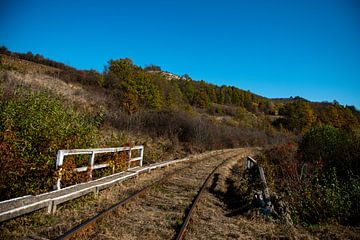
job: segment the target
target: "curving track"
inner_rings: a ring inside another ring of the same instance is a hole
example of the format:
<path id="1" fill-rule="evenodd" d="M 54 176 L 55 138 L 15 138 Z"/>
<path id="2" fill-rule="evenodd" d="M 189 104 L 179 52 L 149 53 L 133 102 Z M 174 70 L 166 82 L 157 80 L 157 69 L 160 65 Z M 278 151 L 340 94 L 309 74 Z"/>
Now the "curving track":
<path id="1" fill-rule="evenodd" d="M 237 149 L 218 154 L 199 161 L 195 161 L 184 167 L 165 176 L 161 179 L 146 187 L 102 212 L 59 237 L 56 239 L 154 239 L 182 239 L 196 204 L 200 197 L 213 173 L 223 164 L 228 160 L 240 160 L 252 151 L 249 149 Z"/>

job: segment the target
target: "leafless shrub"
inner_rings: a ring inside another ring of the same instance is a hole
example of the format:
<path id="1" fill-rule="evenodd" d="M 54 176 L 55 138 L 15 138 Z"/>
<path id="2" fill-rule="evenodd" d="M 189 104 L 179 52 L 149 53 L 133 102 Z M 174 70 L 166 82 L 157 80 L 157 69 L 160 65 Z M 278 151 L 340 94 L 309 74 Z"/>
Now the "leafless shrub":
<path id="1" fill-rule="evenodd" d="M 132 131 L 150 135 L 152 137 L 165 137 L 171 139 L 172 143 L 177 144 L 179 143 L 185 146 L 189 144 L 202 150 L 208 149 L 229 148 L 244 146 L 256 146 L 282 142 L 290 138 L 284 135 L 270 133 L 257 129 L 241 128 L 233 126 L 219 124 L 215 123 L 205 116 L 200 115 L 192 116 L 185 112 L 177 111 L 143 111 L 130 116 L 126 113 L 119 110 L 114 114 L 107 116 L 107 121 L 114 127 L 120 130 Z"/>

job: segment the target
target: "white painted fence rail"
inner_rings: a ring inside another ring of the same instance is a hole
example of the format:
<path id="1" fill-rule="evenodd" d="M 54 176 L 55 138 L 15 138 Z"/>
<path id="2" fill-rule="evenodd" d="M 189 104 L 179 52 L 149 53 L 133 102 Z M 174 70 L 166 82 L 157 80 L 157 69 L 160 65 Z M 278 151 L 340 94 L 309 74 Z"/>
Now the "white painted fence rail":
<path id="1" fill-rule="evenodd" d="M 128 152 L 128 169 L 131 169 L 129 165 L 133 162 L 139 162 L 138 166 L 142 167 L 143 163 L 144 147 L 142 146 L 135 146 L 133 147 L 128 147 L 106 148 L 83 149 L 59 150 L 57 154 L 56 167 L 57 170 L 60 169 L 60 172 L 63 164 L 65 156 L 74 155 L 90 155 L 89 162 L 88 166 L 77 167 L 76 170 L 78 172 L 83 172 L 88 171 L 88 168 L 90 168 L 90 178 L 92 178 L 92 171 L 98 169 L 109 167 L 109 164 L 105 163 L 106 164 L 95 164 L 95 155 L 98 154 L 109 153 L 124 152 Z M 55 187 L 57 190 L 61 189 L 61 173 Z M 132 151 L 136 150 L 140 151 L 140 156 L 138 157 L 132 158 Z"/>
<path id="2" fill-rule="evenodd" d="M 54 213 L 56 210 L 59 204 L 70 201 L 74 199 L 93 192 L 96 195 L 102 190 L 107 188 L 143 173 L 147 173 L 152 170 L 164 167 L 189 160 L 189 158 L 179 159 L 151 164 L 147 166 L 136 167 L 130 170 L 106 176 L 95 180 L 74 185 L 50 192 L 34 196 L 30 195 L 0 202 L 0 222 L 20 216 L 40 209 L 47 208 L 47 213 Z"/>
<path id="3" fill-rule="evenodd" d="M 40 209 L 47 208 L 47 213 L 53 213 L 57 210 L 57 205 L 85 195 L 93 192 L 96 196 L 102 189 L 105 189 L 119 183 L 137 176 L 143 173 L 147 173 L 153 170 L 189 160 L 189 157 L 186 158 L 173 160 L 150 164 L 146 166 L 138 166 L 126 171 L 117 173 L 94 180 L 87 182 L 81 183 L 56 190 L 38 195 L 29 195 L 0 202 L 0 222 L 8 220 Z M 64 150 L 59 154 L 64 154 L 58 160 L 64 160 L 64 156 L 78 153 L 91 154 L 95 150 L 95 154 L 99 153 L 99 149 L 91 149 L 91 151 L 87 150 Z M 234 149 L 228 149 L 224 150 L 218 150 L 199 154 L 195 157 L 199 159 L 219 153 L 224 153 Z M 129 148 L 114 148 L 111 150 L 122 150 L 129 151 Z M 138 157 L 136 158 L 130 159 L 134 161 L 141 161 L 141 165 L 143 160 Z M 133 151 L 135 148 L 143 150 L 143 146 L 132 148 Z M 143 158 L 143 152 L 140 157 Z M 106 150 L 102 149 L 100 152 Z"/>

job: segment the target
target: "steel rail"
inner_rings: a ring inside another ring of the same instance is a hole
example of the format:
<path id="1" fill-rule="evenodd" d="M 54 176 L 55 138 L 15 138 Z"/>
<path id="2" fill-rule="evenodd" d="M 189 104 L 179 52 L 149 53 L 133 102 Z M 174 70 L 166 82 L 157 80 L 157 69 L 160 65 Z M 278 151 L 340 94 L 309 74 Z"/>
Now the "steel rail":
<path id="1" fill-rule="evenodd" d="M 103 217 L 118 208 L 124 205 L 134 199 L 138 196 L 142 194 L 154 186 L 158 185 L 172 176 L 180 172 L 185 169 L 198 163 L 202 161 L 196 161 L 186 166 L 172 172 L 166 175 L 160 179 L 146 186 L 137 192 L 124 199 L 113 205 L 109 208 L 99 213 L 71 229 L 62 235 L 54 239 L 59 240 L 64 240 L 71 239 L 82 233 L 92 225 L 94 224 Z M 224 153 L 219 153 L 214 155 L 210 155 L 209 157 L 215 157 Z M 224 162 L 229 159 L 231 158 L 227 158 Z"/>
<path id="2" fill-rule="evenodd" d="M 192 203 L 190 210 L 189 210 L 185 219 L 181 226 L 180 231 L 177 233 L 176 240 L 182 240 L 185 235 L 186 230 L 189 223 L 192 215 L 198 202 L 199 202 L 200 198 L 206 187 L 206 186 L 215 172 L 223 165 L 233 157 L 230 157 L 226 159 L 223 162 L 216 166 L 213 170 L 208 176 L 202 186 Z"/>

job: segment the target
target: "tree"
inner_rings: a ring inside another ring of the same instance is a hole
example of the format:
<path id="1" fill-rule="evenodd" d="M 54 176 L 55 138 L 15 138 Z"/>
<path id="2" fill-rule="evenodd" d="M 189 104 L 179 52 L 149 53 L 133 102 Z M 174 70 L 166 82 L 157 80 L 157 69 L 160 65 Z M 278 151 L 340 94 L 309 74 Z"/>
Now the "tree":
<path id="1" fill-rule="evenodd" d="M 259 105 L 259 111 L 260 111 L 266 114 L 270 114 L 274 115 L 275 113 L 275 106 L 273 102 L 269 101 L 263 101 L 265 102 L 260 102 Z"/>
<path id="2" fill-rule="evenodd" d="M 219 104 L 223 104 L 225 99 L 224 86 L 223 86 L 219 88 L 217 88 L 217 103 Z"/>
<path id="3" fill-rule="evenodd" d="M 284 127 L 297 133 L 302 133 L 309 129 L 315 122 L 316 120 L 316 116 L 314 112 L 309 103 L 301 100 L 300 100 L 286 104 L 283 108 L 280 109 L 279 113 L 285 117 L 286 118 L 280 120 Z"/>
<path id="4" fill-rule="evenodd" d="M 189 74 L 185 73 L 185 74 L 181 76 L 183 78 L 187 80 L 191 80 L 191 76 L 190 78 Z"/>
<path id="5" fill-rule="evenodd" d="M 144 67 L 145 72 L 146 71 L 161 71 L 161 67 L 153 64 L 151 64 Z"/>
<path id="6" fill-rule="evenodd" d="M 316 109 L 319 121 L 324 124 L 329 124 L 334 126 L 338 128 L 342 128 L 349 129 L 354 128 L 359 126 L 359 120 L 356 115 L 357 113 L 356 109 L 355 111 L 350 108 L 341 106 L 340 104 L 320 104 L 316 105 Z"/>
<path id="7" fill-rule="evenodd" d="M 199 90 L 195 92 L 193 104 L 194 105 L 201 108 L 207 108 L 209 106 L 209 102 L 210 102 L 208 97 L 206 93 L 207 92 L 201 91 L 203 90 Z"/>
<path id="8" fill-rule="evenodd" d="M 11 53 L 5 46 L 1 46 L 0 49 L 0 54 L 10 55 Z"/>
<path id="9" fill-rule="evenodd" d="M 133 81 L 131 82 L 132 86 L 130 87 L 134 88 L 139 100 L 141 105 L 147 108 L 154 109 L 159 109 L 161 105 L 161 99 L 160 92 L 156 85 L 152 82 L 150 77 L 144 72 L 138 72 L 134 77 Z"/>
<path id="10" fill-rule="evenodd" d="M 165 99 L 164 97 L 164 101 L 166 101 L 166 106 L 171 107 L 179 106 L 184 105 L 184 97 L 181 91 L 177 82 L 173 81 L 164 81 L 166 84 L 167 88 L 165 94 L 164 92 Z"/>
<path id="11" fill-rule="evenodd" d="M 128 114 L 132 115 L 134 113 L 138 111 L 138 107 L 139 107 L 137 94 L 136 94 L 132 92 L 125 92 L 122 97 L 122 105 L 124 109 L 128 112 Z"/>
<path id="12" fill-rule="evenodd" d="M 116 75 L 120 82 L 121 81 L 126 81 L 130 80 L 133 76 L 140 68 L 134 65 L 131 59 L 127 58 L 123 58 L 125 59 L 111 60 L 110 59 L 109 64 L 108 71 Z"/>
<path id="13" fill-rule="evenodd" d="M 161 98 L 160 92 L 157 86 L 153 83 L 151 74 L 147 73 L 143 70 L 137 66 L 133 64 L 131 60 L 127 58 L 123 59 L 115 60 L 110 60 L 108 69 L 106 72 L 107 77 L 106 86 L 114 88 L 113 91 L 120 90 L 121 102 L 122 105 L 129 114 L 136 112 L 140 106 L 147 108 L 154 109 L 159 109 L 162 103 Z"/>
<path id="14" fill-rule="evenodd" d="M 178 82 L 181 90 L 183 94 L 186 98 L 189 104 L 193 104 L 195 96 L 195 91 L 196 91 L 195 87 L 195 83 L 192 81 L 180 81 Z"/>

